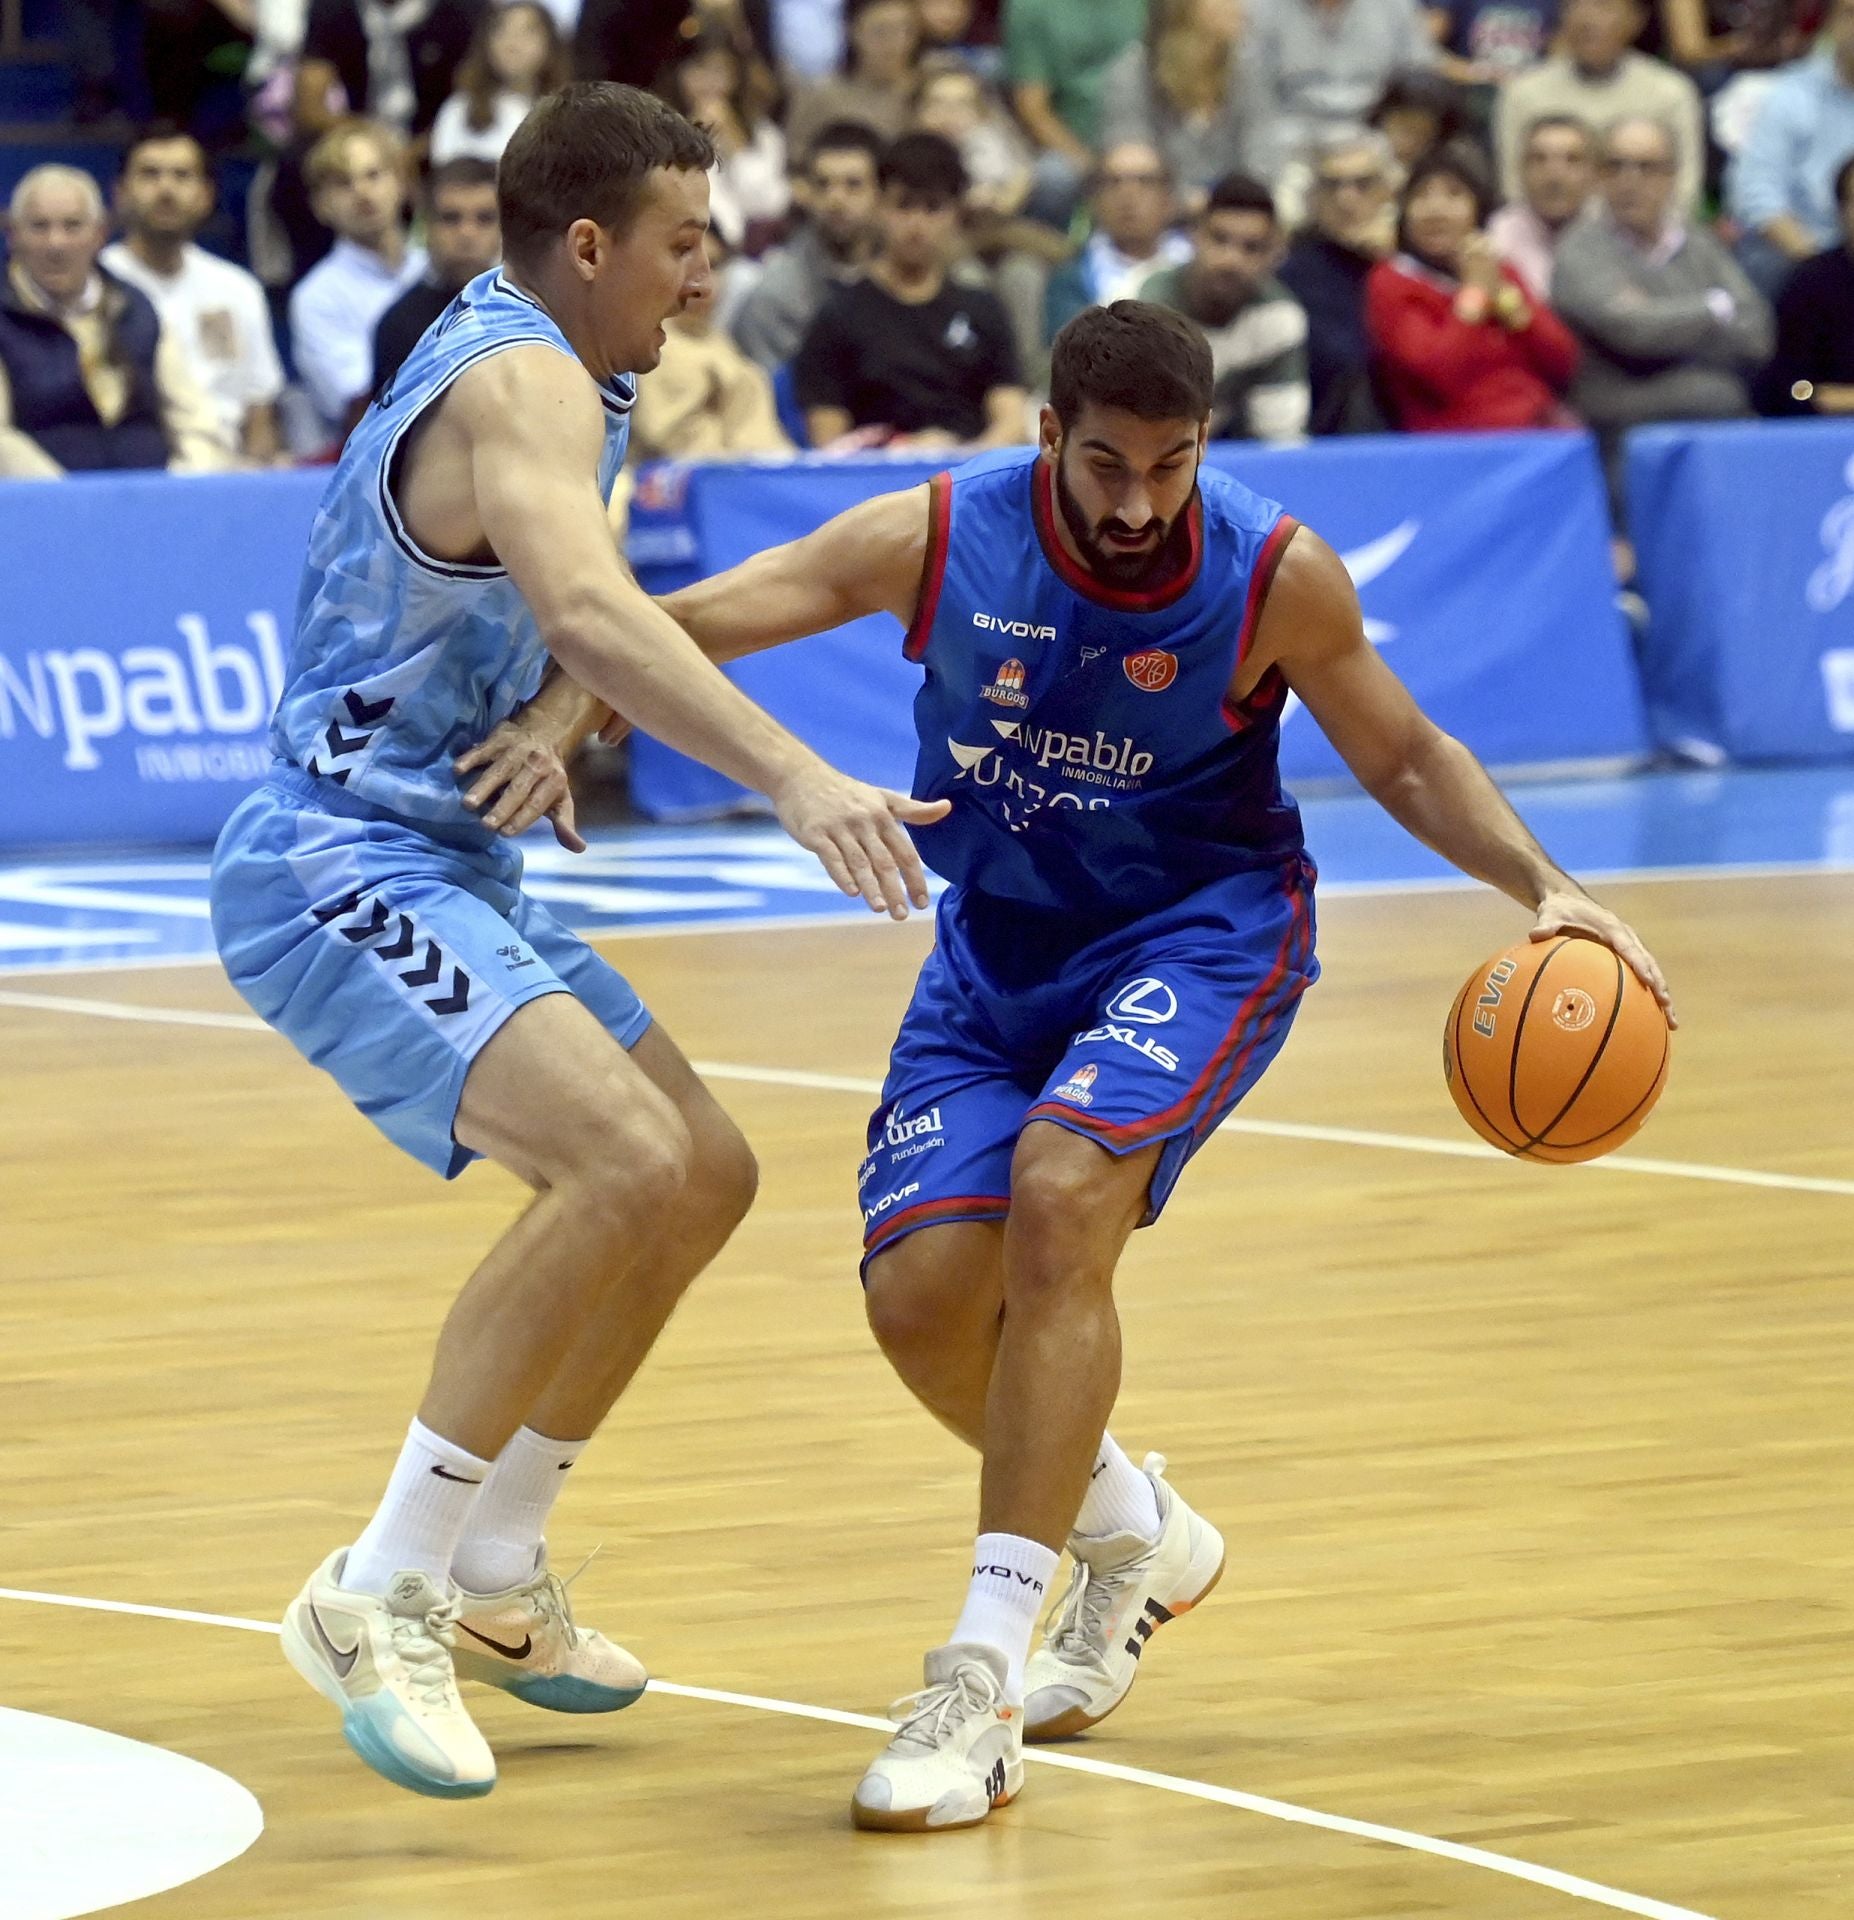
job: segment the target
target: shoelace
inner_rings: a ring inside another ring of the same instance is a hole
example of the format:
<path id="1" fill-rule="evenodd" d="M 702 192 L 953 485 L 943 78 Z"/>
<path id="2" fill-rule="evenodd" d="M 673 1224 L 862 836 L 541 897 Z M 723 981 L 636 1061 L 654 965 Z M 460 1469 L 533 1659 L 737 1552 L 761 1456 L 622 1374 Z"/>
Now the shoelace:
<path id="1" fill-rule="evenodd" d="M 457 1704 L 451 1652 L 444 1636 L 456 1622 L 459 1610 L 454 1598 L 438 1605 L 424 1615 L 394 1616 L 390 1627 L 394 1650 L 404 1666 L 413 1689 L 428 1706 L 440 1708 Z"/>
<path id="2" fill-rule="evenodd" d="M 551 1626 L 556 1622 L 562 1627 L 568 1646 L 576 1646 L 581 1638 L 567 1590 L 586 1570 L 602 1550 L 602 1544 L 593 1549 L 572 1573 L 563 1578 L 548 1570 L 535 1597 L 536 1611 L 542 1621 Z"/>
<path id="3" fill-rule="evenodd" d="M 892 1703 L 888 1717 L 898 1726 L 894 1739 L 931 1752 L 972 1713 L 990 1713 L 997 1707 L 1001 1691 L 990 1671 L 975 1664 L 959 1667 L 950 1678 Z"/>
<path id="4" fill-rule="evenodd" d="M 1095 1571 L 1079 1560 L 1073 1563 L 1070 1581 L 1048 1635 L 1052 1648 L 1066 1663 L 1090 1666 L 1105 1672 L 1109 1619 L 1127 1589 L 1149 1566 L 1151 1555 L 1147 1555 L 1107 1572 Z"/>

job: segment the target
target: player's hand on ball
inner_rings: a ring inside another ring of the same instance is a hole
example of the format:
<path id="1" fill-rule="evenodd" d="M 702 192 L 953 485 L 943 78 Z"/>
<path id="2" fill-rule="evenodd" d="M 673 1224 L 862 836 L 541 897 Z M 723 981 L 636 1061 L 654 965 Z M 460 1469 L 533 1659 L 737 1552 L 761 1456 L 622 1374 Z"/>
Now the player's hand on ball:
<path id="1" fill-rule="evenodd" d="M 1535 943 L 1562 934 L 1585 935 L 1613 949 L 1653 993 L 1672 1029 L 1678 1026 L 1666 980 L 1658 964 L 1634 931 L 1615 914 L 1581 892 L 1557 891 L 1542 899 L 1530 937 Z"/>
<path id="2" fill-rule="evenodd" d="M 817 856 L 832 880 L 848 895 L 861 896 L 873 912 L 885 912 L 898 921 L 907 918 L 908 903 L 925 910 L 930 898 L 921 861 L 902 823 L 925 825 L 943 818 L 951 808 L 947 801 L 927 802 L 855 781 L 819 761 L 795 775 L 772 799 L 780 822 L 790 836 Z"/>
<path id="3" fill-rule="evenodd" d="M 504 837 L 516 837 L 546 816 L 560 845 L 574 853 L 586 851 L 586 843 L 576 830 L 574 802 L 564 760 L 551 734 L 513 718 L 500 724 L 484 741 L 454 761 L 454 770 L 459 778 L 481 771 L 463 798 L 467 808 L 482 815 L 485 824 Z"/>

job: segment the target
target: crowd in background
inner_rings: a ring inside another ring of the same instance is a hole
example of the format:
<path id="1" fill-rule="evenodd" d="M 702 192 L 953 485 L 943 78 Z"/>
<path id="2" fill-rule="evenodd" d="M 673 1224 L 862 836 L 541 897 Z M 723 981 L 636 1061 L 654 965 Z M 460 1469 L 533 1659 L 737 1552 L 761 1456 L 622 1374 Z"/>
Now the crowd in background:
<path id="1" fill-rule="evenodd" d="M 38 168 L 13 195 L 0 319 L 0 476 L 162 465 L 181 470 L 325 459 L 456 291 L 498 259 L 494 162 L 534 99 L 576 76 L 651 85 L 714 135 L 712 292 L 673 322 L 661 367 L 643 381 L 633 429 L 637 456 L 1005 444 L 1030 438 L 1053 333 L 1083 306 L 1130 296 L 1166 302 L 1202 326 L 1216 361 L 1213 435 L 1280 442 L 1324 434 L 1591 426 L 1611 459 L 1630 425 L 1750 414 L 1854 414 L 1854 0 L 1532 0 L 733 0 L 150 0 L 140 74 L 124 77 L 106 0 L 72 0 L 80 115 L 105 128 L 131 95 L 163 117 L 128 140 L 108 199 L 86 172 Z M 227 156 L 262 155 L 245 208 L 242 266 L 197 245 Z M 237 111 L 211 109 L 231 75 Z"/>

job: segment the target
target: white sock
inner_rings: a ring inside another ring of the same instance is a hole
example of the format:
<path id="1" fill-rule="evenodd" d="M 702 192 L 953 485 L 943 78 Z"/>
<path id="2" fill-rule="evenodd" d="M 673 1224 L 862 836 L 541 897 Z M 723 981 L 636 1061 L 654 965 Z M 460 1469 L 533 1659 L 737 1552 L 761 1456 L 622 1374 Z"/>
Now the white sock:
<path id="1" fill-rule="evenodd" d="M 396 1574 L 409 1568 L 425 1572 L 442 1591 L 448 1586 L 452 1558 L 491 1465 L 414 1421 L 380 1506 L 348 1554 L 340 1584 L 350 1590 L 384 1594 Z"/>
<path id="2" fill-rule="evenodd" d="M 974 1643 L 999 1652 L 1007 1664 L 1006 1698 L 1021 1703 L 1030 1641 L 1058 1563 L 1058 1553 L 1034 1541 L 1012 1534 L 986 1533 L 977 1538 L 972 1578 L 964 1605 L 949 1642 Z"/>
<path id="3" fill-rule="evenodd" d="M 1095 1537 L 1117 1534 L 1134 1534 L 1146 1541 L 1156 1541 L 1163 1526 L 1153 1482 L 1133 1464 L 1110 1435 L 1105 1433 L 1073 1531 L 1080 1536 Z"/>
<path id="4" fill-rule="evenodd" d="M 450 1571 L 459 1586 L 474 1594 L 496 1593 L 524 1582 L 532 1575 L 549 1514 L 565 1483 L 565 1476 L 588 1444 L 585 1440 L 556 1441 L 525 1426 L 517 1431 L 496 1461 L 471 1512 Z"/>

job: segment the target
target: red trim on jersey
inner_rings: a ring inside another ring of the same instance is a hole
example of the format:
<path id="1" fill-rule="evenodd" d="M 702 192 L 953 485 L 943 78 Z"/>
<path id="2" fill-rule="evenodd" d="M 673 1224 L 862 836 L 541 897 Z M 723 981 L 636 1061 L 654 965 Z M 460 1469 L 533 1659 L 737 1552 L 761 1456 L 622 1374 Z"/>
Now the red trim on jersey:
<path id="1" fill-rule="evenodd" d="M 935 620 L 949 548 L 951 507 L 951 474 L 943 471 L 929 481 L 929 531 L 915 613 L 904 640 L 904 657 L 916 662 L 923 656 Z"/>
<path id="2" fill-rule="evenodd" d="M 1272 581 L 1289 542 L 1301 524 L 1284 513 L 1266 537 L 1251 576 L 1238 641 L 1236 663 L 1238 670 L 1248 657 Z M 1280 678 L 1272 667 L 1240 704 L 1225 696 L 1222 707 L 1224 721 L 1235 732 L 1251 722 L 1253 705 L 1269 686 L 1271 676 Z"/>
<path id="3" fill-rule="evenodd" d="M 1148 590 L 1136 592 L 1118 590 L 1100 581 L 1067 554 L 1056 527 L 1052 463 L 1040 457 L 1034 464 L 1032 487 L 1033 520 L 1045 558 L 1064 584 L 1084 597 L 1111 610 L 1132 613 L 1154 612 L 1174 603 L 1195 583 L 1202 560 L 1203 549 L 1201 497 L 1194 491 L 1186 514 L 1189 543 L 1186 561 L 1177 574 Z"/>
<path id="4" fill-rule="evenodd" d="M 949 1197 L 917 1204 L 885 1219 L 865 1236 L 864 1247 L 865 1257 L 877 1251 L 904 1232 L 942 1222 L 949 1216 L 964 1219 L 1001 1217 L 1008 1213 L 1010 1202 L 1007 1196 L 983 1195 Z"/>

